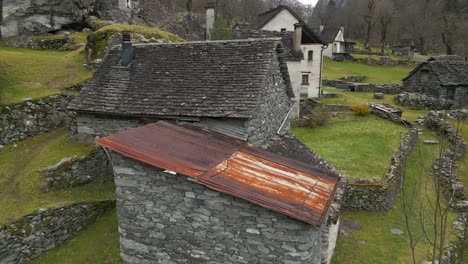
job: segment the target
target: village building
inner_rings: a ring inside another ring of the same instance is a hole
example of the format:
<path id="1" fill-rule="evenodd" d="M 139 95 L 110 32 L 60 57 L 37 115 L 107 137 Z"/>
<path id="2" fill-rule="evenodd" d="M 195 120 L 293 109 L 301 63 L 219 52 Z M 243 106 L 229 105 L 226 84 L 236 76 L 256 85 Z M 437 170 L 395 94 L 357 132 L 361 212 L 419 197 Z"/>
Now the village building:
<path id="1" fill-rule="evenodd" d="M 284 49 L 279 38 L 273 39 L 240 40 L 162 44 L 151 44 L 133 45 L 125 33 L 123 46 L 114 47 L 105 58 L 91 80 L 87 82 L 81 92 L 69 105 L 69 109 L 77 112 L 76 123 L 76 131 L 81 140 L 93 141 L 97 137 L 108 136 L 117 132 L 161 120 L 170 120 L 192 122 L 215 131 L 247 141 L 257 146 L 289 127 L 290 115 L 294 96 L 287 68 Z"/>
<path id="2" fill-rule="evenodd" d="M 468 106 L 468 63 L 464 58 L 453 55 L 448 55 L 446 56 L 437 56 L 429 58 L 428 60 L 418 65 L 407 77 L 403 79 L 403 84 L 406 90 L 411 92 L 424 94 L 432 97 L 454 101 L 457 106 Z"/>
<path id="3" fill-rule="evenodd" d="M 241 26 L 236 26 L 233 32 L 234 38 L 239 39 L 246 39 L 264 37 L 281 37 L 284 46 L 287 51 L 287 64 L 295 97 L 302 100 L 309 98 L 315 98 L 320 97 L 321 93 L 322 67 L 322 52 L 325 47 L 321 38 L 308 27 L 305 21 L 290 8 L 283 5 L 277 7 L 259 15 L 256 24 L 250 25 L 250 29 L 245 29 L 245 25 Z M 293 107 L 292 117 L 299 117 L 299 99 Z"/>
<path id="4" fill-rule="evenodd" d="M 110 150 L 116 186 L 117 206 L 122 259 L 127 263 L 305 263 L 309 264 L 330 263 L 337 237 L 339 224 L 339 210 L 341 206 L 343 190 L 338 173 L 325 166 L 326 162 L 320 160 L 306 148 L 299 148 L 297 139 L 292 137 L 272 140 L 267 150 L 256 148 L 242 141 L 189 124 L 172 124 L 165 121 L 155 123 L 121 132 L 98 140 L 98 144 Z M 292 160 L 278 154 L 292 153 Z"/>
<path id="5" fill-rule="evenodd" d="M 318 34 L 325 44 L 327 44 L 327 48 L 324 50 L 323 55 L 336 60 L 341 61 L 351 59 L 351 54 L 354 50 L 354 47 L 356 43 L 351 41 L 347 41 L 345 34 L 345 28 L 343 27 L 335 28 L 331 27 L 327 27 L 320 25 L 318 30 Z"/>
<path id="6" fill-rule="evenodd" d="M 394 45 L 392 48 L 392 53 L 393 55 L 404 56 L 414 56 L 416 50 L 415 48 L 415 44 L 413 40 L 402 40 L 398 45 Z"/>

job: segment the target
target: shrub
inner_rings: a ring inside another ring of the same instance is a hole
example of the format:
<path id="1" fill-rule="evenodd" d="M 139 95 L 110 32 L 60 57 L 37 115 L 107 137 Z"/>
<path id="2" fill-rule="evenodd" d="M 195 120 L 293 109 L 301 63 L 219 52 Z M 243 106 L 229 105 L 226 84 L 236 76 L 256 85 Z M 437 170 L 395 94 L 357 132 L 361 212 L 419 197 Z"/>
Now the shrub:
<path id="1" fill-rule="evenodd" d="M 302 119 L 297 120 L 292 124 L 296 127 L 309 128 L 313 128 L 327 125 L 329 121 L 330 115 L 327 109 L 323 107 L 319 107 L 312 110 L 309 115 Z"/>
<path id="2" fill-rule="evenodd" d="M 366 104 L 359 104 L 351 106 L 351 110 L 355 112 L 356 115 L 361 116 L 365 116 L 370 114 L 371 112 L 371 108 Z"/>

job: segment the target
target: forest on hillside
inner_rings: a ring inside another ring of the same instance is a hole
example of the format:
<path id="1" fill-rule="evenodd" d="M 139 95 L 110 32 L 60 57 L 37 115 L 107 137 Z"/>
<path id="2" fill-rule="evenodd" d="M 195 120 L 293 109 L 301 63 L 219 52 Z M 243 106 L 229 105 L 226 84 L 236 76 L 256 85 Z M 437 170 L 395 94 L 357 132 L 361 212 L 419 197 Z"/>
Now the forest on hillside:
<path id="1" fill-rule="evenodd" d="M 322 25 L 335 28 L 345 26 L 347 39 L 362 42 L 366 48 L 373 47 L 382 47 L 413 42 L 422 54 L 435 53 L 457 54 L 468 57 L 468 0 L 414 0 L 410 1 L 404 0 L 319 0 L 315 8 L 309 5 L 305 5 L 296 0 L 145 0 L 141 0 L 142 6 L 150 6 L 156 2 L 166 8 L 168 13 L 185 12 L 191 12 L 203 15 L 205 5 L 211 2 L 217 6 L 217 15 L 223 17 L 227 24 L 232 26 L 237 22 L 254 23 L 258 14 L 280 5 L 287 5 L 294 10 L 315 29 Z"/>

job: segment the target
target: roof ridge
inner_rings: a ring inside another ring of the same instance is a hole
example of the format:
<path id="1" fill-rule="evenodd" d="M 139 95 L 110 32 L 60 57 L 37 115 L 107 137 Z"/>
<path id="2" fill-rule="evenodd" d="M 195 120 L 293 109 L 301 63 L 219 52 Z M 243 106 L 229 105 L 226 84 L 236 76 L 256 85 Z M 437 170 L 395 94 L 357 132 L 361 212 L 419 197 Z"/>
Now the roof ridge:
<path id="1" fill-rule="evenodd" d="M 133 46 L 135 47 L 156 46 L 180 46 L 196 44 L 213 44 L 232 43 L 253 42 L 277 42 L 281 41 L 281 37 L 270 37 L 266 38 L 262 38 L 242 39 L 220 40 L 210 41 L 190 41 L 184 42 L 162 43 L 134 43 Z M 112 47 L 113 50 L 117 47 L 121 47 L 123 45 L 119 44 Z"/>

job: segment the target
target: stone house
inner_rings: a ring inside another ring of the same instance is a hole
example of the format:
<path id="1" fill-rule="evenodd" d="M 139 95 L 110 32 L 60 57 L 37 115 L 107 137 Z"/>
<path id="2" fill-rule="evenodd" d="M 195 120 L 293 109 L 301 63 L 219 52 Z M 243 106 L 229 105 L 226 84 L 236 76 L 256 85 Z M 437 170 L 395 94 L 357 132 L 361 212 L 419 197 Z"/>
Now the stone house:
<path id="1" fill-rule="evenodd" d="M 329 263 L 335 246 L 339 223 L 339 212 L 342 200 L 342 189 L 339 174 L 323 165 L 327 163 L 297 145 L 298 140 L 289 136 L 286 142 L 278 138 L 271 141 L 266 150 L 257 148 L 242 141 L 189 124 L 172 124 L 164 121 L 124 131 L 98 140 L 98 144 L 109 150 L 115 176 L 121 252 L 124 263 Z M 292 153 L 292 160 L 277 154 Z"/>
<path id="2" fill-rule="evenodd" d="M 320 24 L 318 34 L 327 46 L 323 53 L 323 55 L 336 60 L 343 60 L 350 59 L 356 43 L 346 40 L 345 31 L 344 27 L 335 28 L 331 27 L 326 27 Z"/>
<path id="3" fill-rule="evenodd" d="M 283 46 L 287 48 L 287 63 L 294 92 L 296 98 L 304 99 L 320 97 L 321 91 L 322 67 L 322 53 L 326 46 L 319 36 L 310 29 L 305 21 L 290 8 L 283 5 L 281 5 L 273 9 L 258 15 L 257 22 L 249 27 L 250 29 L 235 28 L 233 34 L 235 39 L 246 39 L 262 37 L 282 37 Z M 296 102 L 293 112 L 293 117 L 299 117 L 299 102 Z"/>
<path id="4" fill-rule="evenodd" d="M 468 106 L 468 63 L 464 58 L 453 55 L 448 55 L 446 56 L 437 56 L 429 58 L 428 60 L 418 65 L 407 77 L 403 79 L 403 84 L 406 90 L 411 92 L 423 94 L 433 97 L 443 99 L 454 101 L 455 104 L 459 106 Z"/>
<path id="5" fill-rule="evenodd" d="M 267 39 L 159 44 L 132 45 L 129 36 L 121 46 L 114 47 L 105 58 L 93 77 L 70 104 L 68 109 L 77 112 L 76 131 L 80 140 L 91 141 L 98 137 L 108 136 L 117 132 L 161 120 L 171 120 L 191 122 L 218 132 L 232 136 L 258 146 L 289 126 L 289 120 L 294 94 L 292 89 L 283 48 L 280 39 Z"/>
<path id="6" fill-rule="evenodd" d="M 414 56 L 416 50 L 415 48 L 415 44 L 413 40 L 402 40 L 398 45 L 394 45 L 392 48 L 392 53 L 393 55 L 404 56 Z"/>

